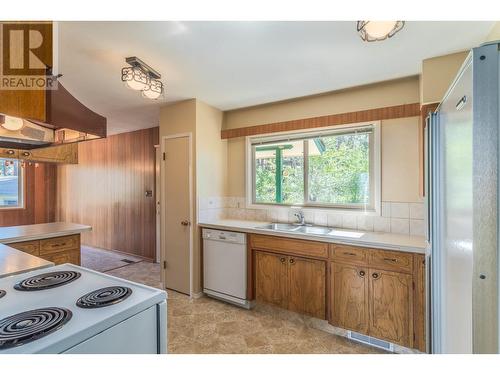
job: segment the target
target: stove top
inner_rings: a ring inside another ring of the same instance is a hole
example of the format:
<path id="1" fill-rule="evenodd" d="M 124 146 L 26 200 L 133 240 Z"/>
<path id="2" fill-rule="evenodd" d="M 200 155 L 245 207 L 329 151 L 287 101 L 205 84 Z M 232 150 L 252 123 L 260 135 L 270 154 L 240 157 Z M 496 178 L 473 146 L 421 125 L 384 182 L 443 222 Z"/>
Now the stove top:
<path id="1" fill-rule="evenodd" d="M 119 303 L 123 301 L 127 298 L 132 294 L 132 290 L 130 288 L 121 286 L 112 286 L 110 287 L 105 287 L 91 292 L 86 294 L 78 299 L 76 303 L 77 306 L 83 308 L 97 308 L 104 307 Z"/>
<path id="2" fill-rule="evenodd" d="M 8 347 L 0 346 L 0 354 L 23 353 L 54 353 L 61 352 L 143 311 L 156 304 L 161 303 L 166 300 L 166 292 L 161 290 L 108 275 L 70 264 L 64 264 L 49 268 L 51 272 L 37 270 L 0 279 L 0 289 L 7 292 L 0 300 L 0 321 L 6 326 L 21 314 L 26 314 L 53 306 L 71 312 L 71 319 L 66 320 L 48 333 L 34 335 L 31 340 L 17 342 L 16 346 Z M 34 325 L 31 321 L 21 324 Z M 21 318 L 20 322 L 27 321 Z M 5 339 L 0 336 L 0 341 Z"/>
<path id="3" fill-rule="evenodd" d="M 61 328 L 64 324 L 70 320 L 72 316 L 72 312 L 68 309 L 56 307 L 48 307 L 22 312 L 0 320 L 0 350 L 14 347 L 22 345 L 41 338 L 50 334 Z"/>
<path id="4" fill-rule="evenodd" d="M 57 271 L 55 272 L 51 272 L 39 274 L 25 279 L 21 281 L 14 285 L 14 289 L 22 291 L 36 291 L 48 289 L 58 287 L 69 283 L 81 277 L 81 272 L 69 271 Z"/>
<path id="5" fill-rule="evenodd" d="M 4 290 L 0 290 L 0 298 L 4 297 L 6 295 L 6 291 Z"/>

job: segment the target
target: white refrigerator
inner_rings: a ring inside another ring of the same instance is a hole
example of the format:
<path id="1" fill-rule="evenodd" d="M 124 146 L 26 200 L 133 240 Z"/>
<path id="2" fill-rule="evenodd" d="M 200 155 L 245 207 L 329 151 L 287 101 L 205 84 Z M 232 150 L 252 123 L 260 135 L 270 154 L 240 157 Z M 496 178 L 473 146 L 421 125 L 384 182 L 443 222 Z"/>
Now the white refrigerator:
<path id="1" fill-rule="evenodd" d="M 500 103 L 499 88 L 500 82 L 499 43 L 490 43 L 474 49 L 470 53 L 435 113 L 429 116 L 427 124 L 427 195 L 429 240 L 431 246 L 430 325 L 430 352 L 435 353 L 499 353 L 499 345 L 498 230 L 499 180 L 499 109 Z"/>

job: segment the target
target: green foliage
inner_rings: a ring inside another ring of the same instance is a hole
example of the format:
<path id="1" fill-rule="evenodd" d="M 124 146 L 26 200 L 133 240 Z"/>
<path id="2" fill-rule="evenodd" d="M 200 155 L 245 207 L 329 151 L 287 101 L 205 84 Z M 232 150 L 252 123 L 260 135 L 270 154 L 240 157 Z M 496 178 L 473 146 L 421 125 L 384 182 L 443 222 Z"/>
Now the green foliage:
<path id="1" fill-rule="evenodd" d="M 313 202 L 333 204 L 357 204 L 369 202 L 369 135 L 365 134 L 358 135 L 347 135 L 321 138 L 326 147 L 326 151 L 320 155 L 311 155 L 309 158 L 309 200 Z"/>
<path id="2" fill-rule="evenodd" d="M 369 202 L 369 134 L 348 134 L 321 138 L 324 148 L 323 153 L 318 153 L 314 140 L 308 140 L 310 153 L 308 160 L 309 202 L 332 204 L 360 204 Z M 282 180 L 282 202 L 286 204 L 299 204 L 304 202 L 304 163 L 303 156 L 284 156 L 281 176 Z M 276 161 L 274 156 L 266 158 L 257 158 L 255 171 L 256 189 L 256 201 L 262 203 L 276 203 Z"/>

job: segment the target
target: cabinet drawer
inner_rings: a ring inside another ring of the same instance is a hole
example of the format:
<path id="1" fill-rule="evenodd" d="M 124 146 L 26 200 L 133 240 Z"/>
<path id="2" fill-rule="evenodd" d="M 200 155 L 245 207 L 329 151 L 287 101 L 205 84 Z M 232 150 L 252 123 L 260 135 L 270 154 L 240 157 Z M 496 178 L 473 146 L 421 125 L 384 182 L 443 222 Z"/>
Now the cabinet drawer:
<path id="1" fill-rule="evenodd" d="M 328 254 L 328 244 L 314 241 L 294 239 L 279 237 L 260 235 L 250 235 L 250 241 L 251 247 L 254 249 L 277 251 L 287 254 L 299 255 L 323 258 L 327 258 Z"/>
<path id="2" fill-rule="evenodd" d="M 67 236 L 40 240 L 40 255 L 42 255 L 60 252 L 68 250 L 80 250 L 79 235 L 70 235 L 72 236 Z"/>
<path id="3" fill-rule="evenodd" d="M 76 265 L 80 265 L 80 251 L 78 250 L 71 250 L 67 251 L 48 254 L 43 256 L 43 259 L 53 262 L 56 265 L 67 263 L 75 264 Z"/>
<path id="4" fill-rule="evenodd" d="M 369 253 L 369 262 L 370 266 L 375 266 L 384 269 L 405 272 L 411 273 L 413 269 L 413 255 L 409 253 L 404 253 L 391 251 L 379 250 L 371 250 Z"/>
<path id="5" fill-rule="evenodd" d="M 35 241 L 28 241 L 16 243 L 8 244 L 6 245 L 8 246 L 21 251 L 37 256 L 39 255 L 40 246 L 40 242 L 37 240 Z"/>
<path id="6" fill-rule="evenodd" d="M 347 262 L 349 263 L 365 265 L 367 262 L 367 251 L 372 251 L 356 247 L 344 245 L 331 245 L 330 250 L 330 256 L 332 259 Z"/>

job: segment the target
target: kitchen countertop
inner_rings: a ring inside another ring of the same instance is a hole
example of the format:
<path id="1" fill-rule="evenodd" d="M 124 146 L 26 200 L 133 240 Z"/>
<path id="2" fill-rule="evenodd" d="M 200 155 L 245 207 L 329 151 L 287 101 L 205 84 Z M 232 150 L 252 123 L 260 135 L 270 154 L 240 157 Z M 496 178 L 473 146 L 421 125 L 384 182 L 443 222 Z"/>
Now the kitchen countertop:
<path id="1" fill-rule="evenodd" d="M 30 271 L 54 266 L 54 263 L 12 248 L 5 245 L 0 244 L 0 278 Z"/>
<path id="2" fill-rule="evenodd" d="M 33 240 L 57 237 L 75 234 L 92 230 L 91 226 L 79 224 L 63 222 L 53 222 L 51 223 L 37 224 L 6 227 L 0 227 L 0 244 L 5 244 Z"/>
<path id="3" fill-rule="evenodd" d="M 270 223 L 269 222 L 249 221 L 225 219 L 199 223 L 200 227 L 224 230 L 235 231 L 301 239 L 340 244 L 344 244 L 383 249 L 415 253 L 426 254 L 428 246 L 425 237 L 388 233 L 363 231 L 335 228 L 339 233 L 339 235 L 325 235 L 307 234 L 273 230 L 269 229 L 256 228 Z"/>

